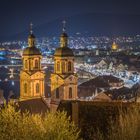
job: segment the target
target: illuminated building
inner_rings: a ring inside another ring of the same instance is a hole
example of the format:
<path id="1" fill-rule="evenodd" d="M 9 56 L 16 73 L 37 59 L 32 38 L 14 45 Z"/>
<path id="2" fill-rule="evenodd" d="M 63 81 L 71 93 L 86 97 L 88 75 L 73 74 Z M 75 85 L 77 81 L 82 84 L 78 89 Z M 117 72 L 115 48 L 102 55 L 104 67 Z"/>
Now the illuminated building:
<path id="1" fill-rule="evenodd" d="M 69 100 L 76 99 L 77 97 L 77 82 L 78 78 L 76 74 L 74 72 L 74 56 L 73 52 L 68 46 L 68 37 L 65 31 L 65 23 L 64 21 L 63 33 L 61 34 L 60 41 L 60 47 L 56 49 L 54 56 L 54 72 L 55 73 L 51 74 L 51 94 L 52 100 Z"/>
<path id="2" fill-rule="evenodd" d="M 32 26 L 31 24 L 31 29 L 30 34 L 28 38 L 28 47 L 24 49 L 22 56 L 23 63 L 23 67 L 21 71 L 20 72 L 20 99 L 30 99 L 44 96 L 44 87 L 45 75 L 43 70 L 42 72 L 41 63 L 42 56 L 38 48 L 36 48 L 35 43 L 35 36 L 33 34 L 32 30 Z"/>
<path id="3" fill-rule="evenodd" d="M 113 52 L 114 51 L 117 51 L 118 50 L 118 46 L 114 41 L 111 48 Z"/>

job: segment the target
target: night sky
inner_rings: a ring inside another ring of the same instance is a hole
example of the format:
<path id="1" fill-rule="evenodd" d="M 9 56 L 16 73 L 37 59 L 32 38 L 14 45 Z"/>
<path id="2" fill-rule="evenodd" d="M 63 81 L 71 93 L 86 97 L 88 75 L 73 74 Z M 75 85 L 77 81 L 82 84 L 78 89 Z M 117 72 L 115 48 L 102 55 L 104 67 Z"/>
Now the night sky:
<path id="1" fill-rule="evenodd" d="M 140 1 L 132 0 L 131 1 L 127 0 L 0 0 L 0 40 L 12 39 L 16 39 L 26 35 L 31 21 L 34 25 L 34 31 L 38 37 L 45 36 L 56 35 L 60 34 L 62 26 L 61 23 L 64 18 L 67 22 L 67 30 L 71 36 L 75 34 L 75 33 L 80 32 L 82 36 L 87 35 L 87 36 L 94 35 L 108 35 L 112 36 L 123 35 L 131 35 L 140 34 Z"/>

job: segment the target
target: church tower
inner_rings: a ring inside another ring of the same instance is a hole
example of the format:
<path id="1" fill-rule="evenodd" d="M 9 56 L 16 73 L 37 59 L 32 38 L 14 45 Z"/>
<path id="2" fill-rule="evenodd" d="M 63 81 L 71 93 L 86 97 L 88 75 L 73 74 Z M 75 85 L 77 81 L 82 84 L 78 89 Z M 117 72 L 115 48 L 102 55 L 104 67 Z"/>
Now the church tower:
<path id="1" fill-rule="evenodd" d="M 117 51 L 118 50 L 118 46 L 114 41 L 111 48 L 113 52 L 114 51 Z"/>
<path id="2" fill-rule="evenodd" d="M 36 48 L 35 43 L 35 37 L 32 30 L 32 25 L 31 23 L 30 35 L 29 33 L 28 42 L 28 47 L 24 49 L 22 56 L 23 66 L 21 71 L 20 72 L 20 99 L 28 99 L 40 97 L 44 96 L 44 87 L 45 75 L 43 70 L 42 72 L 41 63 L 42 56 L 38 48 Z"/>
<path id="3" fill-rule="evenodd" d="M 77 98 L 77 82 L 78 78 L 77 76 L 74 72 L 74 56 L 73 52 L 68 46 L 68 36 L 65 31 L 65 24 L 66 22 L 64 20 L 63 25 L 63 32 L 60 37 L 60 47 L 57 48 L 54 55 L 54 72 L 55 73 L 51 74 L 51 96 L 52 100 L 72 100 Z"/>

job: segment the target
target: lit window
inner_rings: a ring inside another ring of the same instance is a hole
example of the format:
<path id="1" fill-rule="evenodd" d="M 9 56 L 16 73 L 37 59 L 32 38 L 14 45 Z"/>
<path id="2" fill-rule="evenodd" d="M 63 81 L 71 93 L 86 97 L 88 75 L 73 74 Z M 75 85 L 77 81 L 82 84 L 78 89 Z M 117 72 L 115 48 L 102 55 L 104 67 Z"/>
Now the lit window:
<path id="1" fill-rule="evenodd" d="M 26 95 L 27 91 L 27 83 L 25 83 L 24 86 L 24 92 Z"/>
<path id="2" fill-rule="evenodd" d="M 69 99 L 73 98 L 72 97 L 72 88 L 70 86 L 69 91 Z"/>
<path id="3" fill-rule="evenodd" d="M 36 93 L 39 93 L 39 83 L 37 83 L 36 86 Z"/>
<path id="4" fill-rule="evenodd" d="M 65 62 L 62 62 L 62 71 L 65 72 Z"/>
<path id="5" fill-rule="evenodd" d="M 57 62 L 57 71 L 60 71 L 60 62 Z"/>
<path id="6" fill-rule="evenodd" d="M 59 88 L 57 88 L 56 91 L 56 98 L 59 99 Z"/>
<path id="7" fill-rule="evenodd" d="M 28 66 L 27 65 L 27 60 L 25 60 L 25 68 L 26 70 Z"/>
<path id="8" fill-rule="evenodd" d="M 35 68 L 38 68 L 38 60 L 35 60 Z"/>
<path id="9" fill-rule="evenodd" d="M 71 71 L 71 62 L 68 62 L 68 71 Z"/>

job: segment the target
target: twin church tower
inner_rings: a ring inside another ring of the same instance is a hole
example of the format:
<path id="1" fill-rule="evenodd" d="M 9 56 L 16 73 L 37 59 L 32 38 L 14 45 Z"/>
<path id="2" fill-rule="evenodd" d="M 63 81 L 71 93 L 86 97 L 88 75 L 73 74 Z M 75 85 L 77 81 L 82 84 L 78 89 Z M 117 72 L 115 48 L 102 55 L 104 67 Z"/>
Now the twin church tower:
<path id="1" fill-rule="evenodd" d="M 58 101 L 63 100 L 73 100 L 77 98 L 77 85 L 78 78 L 76 74 L 74 72 L 74 56 L 73 52 L 68 46 L 68 35 L 66 34 L 65 27 L 65 22 L 64 24 L 63 31 L 60 37 L 60 47 L 57 48 L 54 54 L 54 71 L 51 75 L 51 99 L 54 100 Z M 32 26 L 31 24 L 30 36 L 29 34 L 28 41 L 28 47 L 24 49 L 22 56 L 23 63 L 23 67 L 20 73 L 20 99 L 23 100 L 31 99 L 35 98 L 44 97 L 45 95 L 45 73 L 42 69 L 41 62 L 42 56 L 40 51 L 35 45 L 35 37 L 32 30 Z"/>

